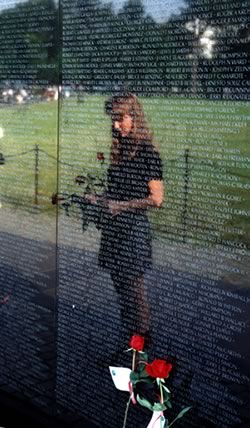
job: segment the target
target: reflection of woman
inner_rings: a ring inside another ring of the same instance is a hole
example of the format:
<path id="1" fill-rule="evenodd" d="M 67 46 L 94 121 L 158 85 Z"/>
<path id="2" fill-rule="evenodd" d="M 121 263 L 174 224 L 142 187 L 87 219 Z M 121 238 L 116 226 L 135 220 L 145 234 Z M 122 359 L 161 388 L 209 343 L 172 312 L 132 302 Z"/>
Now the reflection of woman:
<path id="1" fill-rule="evenodd" d="M 151 267 L 151 232 L 146 213 L 147 208 L 162 206 L 163 196 L 162 166 L 158 151 L 154 147 L 141 105 L 135 95 L 129 93 L 124 95 L 114 96 L 106 103 L 106 112 L 112 119 L 112 135 L 111 162 L 108 171 L 107 196 L 107 203 L 109 211 L 103 224 L 99 257 L 99 264 L 109 271 L 115 288 L 120 298 L 122 320 L 128 333 L 146 334 L 149 329 L 149 311 L 144 284 L 144 272 Z"/>

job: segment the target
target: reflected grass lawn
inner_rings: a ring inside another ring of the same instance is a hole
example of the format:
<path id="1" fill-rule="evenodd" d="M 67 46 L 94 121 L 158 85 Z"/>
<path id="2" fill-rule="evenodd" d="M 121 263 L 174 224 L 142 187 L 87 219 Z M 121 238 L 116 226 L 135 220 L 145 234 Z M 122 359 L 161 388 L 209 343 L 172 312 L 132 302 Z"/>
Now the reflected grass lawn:
<path id="1" fill-rule="evenodd" d="M 159 148 L 164 166 L 165 200 L 163 208 L 159 210 L 151 210 L 150 216 L 156 236 L 179 235 L 180 239 L 188 238 L 196 242 L 210 237 L 240 240 L 248 244 L 250 240 L 249 212 L 250 208 L 249 191 L 250 176 L 249 115 L 249 103 L 238 102 L 177 99 L 160 97 L 141 98 L 148 121 L 153 132 L 155 143 Z M 59 167 L 60 191 L 74 193 L 82 191 L 74 182 L 75 176 L 89 173 L 96 175 L 103 173 L 101 168 L 107 168 L 111 141 L 110 120 L 104 113 L 105 96 L 86 96 L 83 103 L 78 103 L 75 97 L 63 99 L 58 117 L 58 102 L 52 102 L 15 106 L 0 106 L 0 125 L 4 130 L 4 136 L 0 141 L 0 150 L 6 158 L 5 165 L 0 166 L 1 176 L 0 187 L 2 204 L 24 209 L 34 203 L 36 158 L 34 147 L 39 146 L 38 169 L 39 167 L 38 200 L 40 209 L 55 214 L 55 209 L 51 204 L 51 194 L 57 190 L 57 167 Z M 104 152 L 105 162 L 102 166 L 96 156 L 97 152 Z M 57 163 L 58 147 L 59 136 L 59 164 Z"/>

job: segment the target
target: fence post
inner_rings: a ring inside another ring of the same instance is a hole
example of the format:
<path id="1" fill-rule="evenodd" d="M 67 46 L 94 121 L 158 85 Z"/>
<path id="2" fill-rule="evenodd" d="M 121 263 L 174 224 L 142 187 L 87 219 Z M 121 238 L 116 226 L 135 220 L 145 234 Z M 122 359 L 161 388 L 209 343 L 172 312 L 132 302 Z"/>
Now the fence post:
<path id="1" fill-rule="evenodd" d="M 35 145 L 35 188 L 34 203 L 36 207 L 38 204 L 38 193 L 39 175 L 39 145 Z"/>
<path id="2" fill-rule="evenodd" d="M 0 165 L 4 165 L 5 163 L 5 159 L 2 152 L 1 154 L 0 152 Z"/>

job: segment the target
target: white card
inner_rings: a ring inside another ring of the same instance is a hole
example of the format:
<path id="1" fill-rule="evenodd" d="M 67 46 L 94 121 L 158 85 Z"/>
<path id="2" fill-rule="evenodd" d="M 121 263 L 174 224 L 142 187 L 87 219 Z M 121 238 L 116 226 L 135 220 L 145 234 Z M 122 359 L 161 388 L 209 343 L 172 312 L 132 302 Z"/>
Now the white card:
<path id="1" fill-rule="evenodd" d="M 152 417 L 148 426 L 146 427 L 149 428 L 161 428 L 161 416 L 162 412 L 160 411 L 154 411 Z"/>
<path id="2" fill-rule="evenodd" d="M 122 391 L 126 391 L 130 392 L 129 387 L 130 377 L 131 369 L 122 367 L 112 367 L 110 366 L 109 368 L 113 382 L 114 382 L 116 388 Z"/>

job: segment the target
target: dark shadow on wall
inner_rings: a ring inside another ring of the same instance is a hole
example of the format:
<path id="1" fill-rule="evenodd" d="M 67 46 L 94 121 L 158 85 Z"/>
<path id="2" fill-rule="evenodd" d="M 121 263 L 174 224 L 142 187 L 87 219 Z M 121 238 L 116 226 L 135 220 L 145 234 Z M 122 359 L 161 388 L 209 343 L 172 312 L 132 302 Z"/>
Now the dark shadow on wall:
<path id="1" fill-rule="evenodd" d="M 2 263 L 0 267 L 0 319 L 1 331 L 0 354 L 0 425 L 6 428 L 14 428 L 18 424 L 40 428 L 47 427 L 81 426 L 93 428 L 93 424 L 76 415 L 67 416 L 68 411 L 62 413 L 60 404 L 56 405 L 56 359 L 57 355 L 56 338 L 56 307 L 55 294 L 56 290 L 55 247 L 52 243 L 28 239 L 8 233 L 1 233 L 1 255 Z"/>
<path id="2" fill-rule="evenodd" d="M 193 409 L 178 426 L 204 428 L 223 426 L 244 427 L 244 423 L 249 423 L 249 410 L 246 406 L 249 391 L 248 387 L 249 371 L 247 362 L 249 349 L 248 340 L 247 289 L 233 289 L 231 285 L 218 281 L 212 284 L 207 278 L 181 271 L 157 267 L 146 277 L 147 289 L 151 305 L 153 345 L 148 349 L 150 358 L 170 358 L 175 364 L 172 383 L 174 409 L 170 414 L 170 421 L 180 408 L 192 404 Z M 122 326 L 118 299 L 109 276 L 98 268 L 97 254 L 87 251 L 81 251 L 65 246 L 59 252 L 63 261 L 59 269 L 58 317 L 59 325 L 58 336 L 57 397 L 60 403 L 81 412 L 99 426 L 108 427 L 111 419 L 114 427 L 120 426 L 128 395 L 116 390 L 112 384 L 108 368 L 112 363 L 113 352 L 121 347 Z M 131 409 L 129 417 L 129 426 L 146 427 L 150 418 L 150 412 L 136 406 Z M 131 366 L 131 356 L 124 353 L 124 359 L 116 362 L 127 367 Z M 124 350 L 128 348 L 128 343 L 124 343 Z M 96 412 L 96 408 L 101 408 L 102 412 Z"/>
<path id="3" fill-rule="evenodd" d="M 25 416 L 37 414 L 39 423 L 43 423 L 39 415 L 40 411 L 46 416 L 60 420 L 63 426 L 76 426 L 85 419 L 98 426 L 110 428 L 110 419 L 113 426 L 118 428 L 121 424 L 128 395 L 115 389 L 108 369 L 114 351 L 121 345 L 120 340 L 122 329 L 118 299 L 109 276 L 99 268 L 96 253 L 63 246 L 59 249 L 59 282 L 57 303 L 55 307 L 55 270 L 47 269 L 46 280 L 44 275 L 47 256 L 54 254 L 55 249 L 51 243 L 41 243 L 15 236 L 16 248 L 32 246 L 33 252 L 40 255 L 35 272 L 30 254 L 25 268 L 15 268 L 14 264 L 3 263 L 0 268 L 1 296 L 0 318 L 1 326 L 0 364 L 1 368 L 0 378 L 3 414 L 7 416 L 11 407 L 18 409 L 17 403 L 25 402 L 32 406 Z M 248 321 L 246 307 L 248 294 L 246 289 L 237 290 L 223 282 L 210 285 L 206 278 L 166 267 L 157 266 L 147 275 L 146 280 L 152 315 L 152 330 L 153 343 L 148 350 L 150 358 L 170 358 L 175 366 L 171 383 L 174 407 L 170 416 L 170 421 L 182 406 L 192 405 L 193 409 L 178 426 L 206 428 L 222 426 L 238 428 L 248 427 L 250 418 L 248 405 L 249 399 L 249 358 Z M 150 411 L 134 406 L 129 413 L 129 427 L 144 427 L 149 423 Z M 125 353 L 123 365 L 130 367 L 131 355 Z M 2 242 L 15 242 L 8 234 L 2 234 Z M 8 246 L 4 260 L 10 259 L 8 251 L 13 255 L 14 247 Z M 237 302 L 233 296 L 235 291 L 238 297 Z M 124 350 L 129 345 L 124 342 Z M 4 404 L 4 396 L 9 402 Z"/>
<path id="4" fill-rule="evenodd" d="M 56 359 L 54 313 L 54 299 L 28 277 L 11 265 L 2 264 L 0 268 L 1 297 L 0 310 L 1 335 L 0 356 L 0 379 L 1 391 L 12 394 L 13 398 L 25 399 L 30 403 L 40 407 L 49 409 L 49 413 L 53 411 L 55 380 L 55 369 Z"/>

